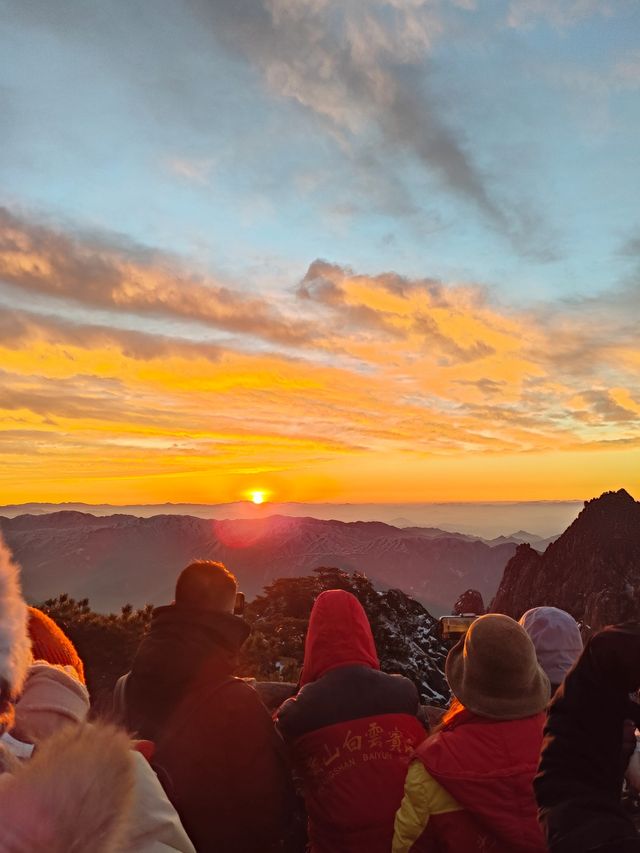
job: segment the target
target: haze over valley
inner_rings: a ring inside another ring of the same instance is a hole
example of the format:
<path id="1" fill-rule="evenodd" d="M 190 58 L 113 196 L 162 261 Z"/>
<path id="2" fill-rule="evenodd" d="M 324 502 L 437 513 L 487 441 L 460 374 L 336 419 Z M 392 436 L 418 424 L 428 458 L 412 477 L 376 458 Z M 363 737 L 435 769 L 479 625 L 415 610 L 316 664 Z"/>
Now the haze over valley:
<path id="1" fill-rule="evenodd" d="M 314 503 L 268 501 L 259 506 L 249 501 L 215 504 L 179 503 L 115 505 L 72 502 L 58 503 L 31 503 L 0 506 L 0 515 L 9 518 L 24 514 L 38 515 L 65 510 L 88 513 L 99 516 L 123 513 L 143 518 L 164 514 L 191 515 L 199 518 L 220 519 L 261 518 L 267 515 L 305 516 L 320 519 L 346 521 L 379 521 L 398 527 L 436 527 L 446 531 L 457 532 L 488 539 L 523 530 L 538 537 L 547 538 L 555 535 L 562 530 L 575 518 L 582 507 L 583 500 L 563 501 L 547 501 L 412 503 Z"/>

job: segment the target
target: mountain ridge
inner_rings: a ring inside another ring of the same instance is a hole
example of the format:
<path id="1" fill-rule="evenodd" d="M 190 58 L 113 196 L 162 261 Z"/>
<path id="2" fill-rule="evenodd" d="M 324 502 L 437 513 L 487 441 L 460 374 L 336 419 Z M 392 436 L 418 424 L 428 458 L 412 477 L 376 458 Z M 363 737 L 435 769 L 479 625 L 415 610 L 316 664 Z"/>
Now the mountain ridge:
<path id="1" fill-rule="evenodd" d="M 640 607 L 640 504 L 623 488 L 585 502 L 583 509 L 573 523 L 542 554 L 526 544 L 519 545 L 508 563 L 492 604 L 493 610 L 518 618 L 531 606 L 552 605 L 568 611 L 579 621 L 595 629 L 605 625 L 637 618 Z"/>
<path id="2" fill-rule="evenodd" d="M 58 504 L 33 502 L 0 506 L 0 514 L 10 518 L 25 514 L 42 515 L 59 511 L 80 511 L 98 515 L 131 514 L 142 518 L 160 514 L 187 515 L 204 518 L 237 518 L 276 513 L 292 516 L 310 516 L 326 520 L 357 521 L 380 521 L 399 527 L 432 527 L 455 533 L 490 539 L 524 527 L 535 530 L 534 536 L 549 537 L 564 529 L 577 514 L 583 502 L 565 501 L 422 503 L 323 503 L 281 502 L 270 500 L 258 506 L 246 500 L 220 504 L 168 503 L 152 505 L 138 504 L 116 505 L 69 502 Z"/>
<path id="3" fill-rule="evenodd" d="M 497 588 L 504 566 L 515 550 L 513 542 L 491 546 L 478 539 L 456 538 L 445 531 L 434 537 L 433 530 L 395 528 L 382 522 L 349 522 L 277 515 L 251 519 L 214 520 L 168 514 L 142 518 L 120 514 L 100 516 L 65 510 L 45 515 L 22 515 L 12 519 L 0 516 L 0 529 L 23 569 L 24 591 L 33 602 L 66 592 L 77 598 L 90 597 L 97 610 L 118 609 L 125 600 L 138 607 L 148 603 L 157 604 L 172 600 L 174 580 L 181 568 L 194 558 L 221 559 L 236 573 L 245 592 L 252 597 L 275 578 L 307 575 L 320 565 L 365 573 L 379 589 L 400 588 L 437 614 L 447 612 L 461 591 L 473 585 L 489 600 Z"/>

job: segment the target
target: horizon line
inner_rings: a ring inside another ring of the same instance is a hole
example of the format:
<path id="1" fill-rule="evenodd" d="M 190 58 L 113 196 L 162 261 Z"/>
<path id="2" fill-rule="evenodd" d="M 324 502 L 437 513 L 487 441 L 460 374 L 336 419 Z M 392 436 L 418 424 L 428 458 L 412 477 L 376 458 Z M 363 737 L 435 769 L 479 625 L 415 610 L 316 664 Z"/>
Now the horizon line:
<path id="1" fill-rule="evenodd" d="M 385 502 L 359 501 L 340 502 L 336 501 L 266 501 L 258 506 L 267 507 L 290 505 L 295 506 L 337 507 L 424 506 L 496 505 L 549 504 L 581 503 L 592 498 L 578 498 L 550 499 L 528 499 L 437 501 L 389 501 Z M 250 500 L 239 500 L 213 503 L 196 501 L 182 502 L 168 502 L 154 503 L 136 502 L 115 504 L 107 502 L 65 501 L 59 502 L 34 500 L 20 503 L 0 504 L 0 509 L 16 508 L 30 506 L 50 506 L 54 507 L 75 506 L 120 508 L 139 507 L 153 508 L 158 507 L 223 507 L 237 505 L 257 506 Z"/>

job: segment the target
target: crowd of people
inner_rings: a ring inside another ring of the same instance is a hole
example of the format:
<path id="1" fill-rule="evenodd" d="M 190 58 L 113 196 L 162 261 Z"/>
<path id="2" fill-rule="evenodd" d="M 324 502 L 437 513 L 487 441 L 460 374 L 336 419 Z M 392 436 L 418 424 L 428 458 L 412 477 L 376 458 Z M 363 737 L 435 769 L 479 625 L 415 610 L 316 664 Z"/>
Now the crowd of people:
<path id="1" fill-rule="evenodd" d="M 180 572 L 173 603 L 158 608 L 129 670 L 115 685 L 111 720 L 92 714 L 83 663 L 69 638 L 43 612 L 24 604 L 17 571 L 6 553 L 0 551 L 0 852 L 183 853 L 416 853 L 420 851 L 508 853 L 640 851 L 633 814 L 622 801 L 624 786 L 632 796 L 640 787 L 640 752 L 635 749 L 640 707 L 634 699 L 640 685 L 640 623 L 610 627 L 592 636 L 583 649 L 580 627 L 568 613 L 553 607 L 535 607 L 516 621 L 500 613 L 479 615 L 447 654 L 446 675 L 453 699 L 445 712 L 425 708 L 411 679 L 382 672 L 369 621 L 358 599 L 342 589 L 320 593 L 310 614 L 301 675 L 295 690 L 277 708 L 268 710 L 254 684 L 235 676 L 238 653 L 251 629 L 236 609 L 237 581 L 222 564 L 197 560 Z"/>

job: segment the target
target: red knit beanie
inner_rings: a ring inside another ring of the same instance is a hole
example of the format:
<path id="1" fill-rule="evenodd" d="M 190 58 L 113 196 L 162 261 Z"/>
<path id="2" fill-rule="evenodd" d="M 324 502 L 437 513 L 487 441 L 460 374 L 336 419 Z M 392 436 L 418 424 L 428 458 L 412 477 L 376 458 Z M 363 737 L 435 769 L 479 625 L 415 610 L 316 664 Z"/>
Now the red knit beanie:
<path id="1" fill-rule="evenodd" d="M 31 640 L 34 660 L 44 660 L 51 664 L 70 665 L 75 669 L 81 682 L 85 684 L 84 666 L 72 642 L 55 622 L 41 610 L 29 606 L 29 632 Z"/>

